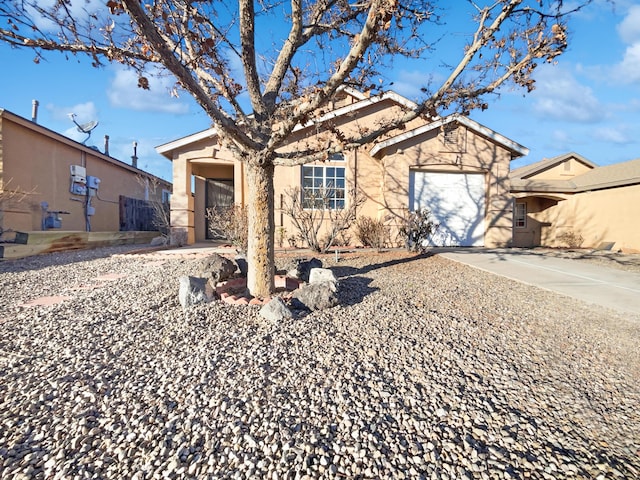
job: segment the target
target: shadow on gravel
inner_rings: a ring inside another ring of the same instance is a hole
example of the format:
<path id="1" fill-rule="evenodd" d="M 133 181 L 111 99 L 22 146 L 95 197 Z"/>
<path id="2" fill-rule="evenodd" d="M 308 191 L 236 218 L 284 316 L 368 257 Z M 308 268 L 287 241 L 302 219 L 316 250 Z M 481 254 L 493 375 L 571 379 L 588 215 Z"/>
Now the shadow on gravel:
<path id="1" fill-rule="evenodd" d="M 395 259 L 375 264 L 370 264 L 359 268 L 348 266 L 333 266 L 329 267 L 334 273 L 338 279 L 343 279 L 341 278 L 357 275 L 362 275 L 375 270 L 397 265 L 404 264 L 427 258 L 434 256 L 433 252 L 428 252 L 423 254 L 419 254 L 414 256 Z"/>
<path id="2" fill-rule="evenodd" d="M 329 267 L 340 281 L 340 287 L 338 294 L 340 304 L 351 306 L 362 302 L 364 298 L 379 289 L 369 286 L 373 279 L 362 276 L 374 270 L 397 265 L 404 264 L 433 256 L 431 252 L 406 258 L 400 258 L 358 268 L 349 266 L 333 266 Z"/>
<path id="3" fill-rule="evenodd" d="M 340 305 L 347 306 L 352 306 L 361 303 L 366 296 L 380 289 L 374 288 L 368 285 L 373 281 L 370 278 L 358 276 L 352 276 L 340 280 L 340 287 L 337 294 Z"/>

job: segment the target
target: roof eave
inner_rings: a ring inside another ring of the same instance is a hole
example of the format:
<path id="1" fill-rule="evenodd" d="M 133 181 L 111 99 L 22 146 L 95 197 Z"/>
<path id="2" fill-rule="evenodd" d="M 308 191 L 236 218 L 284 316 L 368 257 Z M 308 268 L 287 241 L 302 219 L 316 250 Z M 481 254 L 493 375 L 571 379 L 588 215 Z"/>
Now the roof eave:
<path id="1" fill-rule="evenodd" d="M 166 158 L 172 161 L 173 157 L 172 153 L 176 150 L 205 139 L 217 137 L 217 131 L 214 127 L 180 138 L 164 144 L 155 147 L 155 150 Z"/>
<path id="2" fill-rule="evenodd" d="M 462 115 L 456 114 L 438 119 L 408 132 L 403 133 L 377 144 L 371 149 L 370 154 L 374 157 L 388 148 L 392 146 L 429 132 L 444 125 L 454 122 L 457 122 L 495 142 L 500 144 L 511 152 L 511 160 L 529 154 L 529 149 L 486 127 Z"/>

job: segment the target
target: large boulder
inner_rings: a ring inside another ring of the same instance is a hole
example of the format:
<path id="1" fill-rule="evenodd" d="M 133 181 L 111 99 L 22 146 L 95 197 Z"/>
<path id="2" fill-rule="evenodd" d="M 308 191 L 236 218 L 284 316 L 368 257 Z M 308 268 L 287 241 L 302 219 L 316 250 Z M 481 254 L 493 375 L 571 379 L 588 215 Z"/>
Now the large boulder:
<path id="1" fill-rule="evenodd" d="M 304 309 L 312 311 L 325 309 L 333 307 L 338 304 L 338 298 L 336 292 L 336 285 L 331 282 L 322 282 L 305 285 L 295 291 L 292 296 L 291 305 L 297 309 Z"/>
<path id="2" fill-rule="evenodd" d="M 232 261 L 216 253 L 214 253 L 202 259 L 201 268 L 202 276 L 206 277 L 213 285 L 226 280 L 234 274 L 237 268 L 236 264 Z"/>

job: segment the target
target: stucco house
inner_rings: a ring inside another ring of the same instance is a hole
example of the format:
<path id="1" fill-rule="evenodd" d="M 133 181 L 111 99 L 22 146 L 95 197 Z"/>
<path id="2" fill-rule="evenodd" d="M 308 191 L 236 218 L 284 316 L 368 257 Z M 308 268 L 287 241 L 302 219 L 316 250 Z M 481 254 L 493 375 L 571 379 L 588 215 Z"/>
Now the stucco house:
<path id="1" fill-rule="evenodd" d="M 34 101 L 34 113 L 31 120 L 0 108 L 0 192 L 5 192 L 0 207 L 0 231 L 36 231 L 54 229 L 69 231 L 117 232 L 124 230 L 150 230 L 148 224 L 149 208 L 145 201 L 168 201 L 171 190 L 171 183 L 99 151 L 46 128 L 38 123 Z M 105 152 L 109 150 L 105 137 Z"/>
<path id="2" fill-rule="evenodd" d="M 440 226 L 434 244 L 496 247 L 510 245 L 512 235 L 512 199 L 509 189 L 510 160 L 528 154 L 527 148 L 464 116 L 454 115 L 432 121 L 421 118 L 377 142 L 333 156 L 324 162 L 298 166 L 276 166 L 274 181 L 276 205 L 275 226 L 292 234 L 296 233 L 288 217 L 282 214 L 283 199 L 295 187 L 305 190 L 332 186 L 332 207 L 341 209 L 349 202 L 349 190 L 356 189 L 364 194 L 366 201 L 358 210 L 358 215 L 384 220 L 395 229 L 406 211 L 425 206 L 431 210 Z M 219 143 L 215 127 L 211 128 L 157 147 L 157 151 L 173 162 L 172 230 L 184 232 L 188 243 L 206 240 L 208 236 L 205 214 L 207 207 L 236 204 L 245 205 L 248 201 L 244 165 Z M 323 123 L 330 122 L 333 129 L 365 129 L 374 125 L 381 119 L 417 107 L 414 103 L 392 91 L 371 97 L 350 89 L 344 89 L 330 111 L 308 125 L 301 125 L 294 131 L 288 147 L 294 149 L 296 142 L 305 142 L 323 130 Z"/>
<path id="3" fill-rule="evenodd" d="M 567 247 L 571 240 L 582 240 L 580 246 L 588 248 L 606 247 L 629 252 L 640 252 L 640 228 L 638 224 L 640 199 L 640 159 L 604 166 L 599 166 L 580 155 L 572 152 L 519 168 L 511 172 L 511 190 L 515 198 L 514 225 L 514 246 L 523 247 L 545 246 L 554 247 Z"/>

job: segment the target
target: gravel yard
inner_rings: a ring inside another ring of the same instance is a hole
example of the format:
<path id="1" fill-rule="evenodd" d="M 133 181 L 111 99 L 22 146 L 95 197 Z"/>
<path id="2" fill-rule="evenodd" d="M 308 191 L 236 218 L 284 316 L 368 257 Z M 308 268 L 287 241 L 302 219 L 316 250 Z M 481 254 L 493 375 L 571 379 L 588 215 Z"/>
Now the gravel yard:
<path id="1" fill-rule="evenodd" d="M 85 478 L 307 478 L 560 479 L 564 478 L 625 479 L 640 478 L 640 316 L 627 316 L 524 285 L 436 256 L 414 257 L 403 252 L 350 254 L 335 263 L 333 256 L 321 257 L 340 279 L 340 306 L 270 325 L 258 315 L 259 307 L 231 306 L 217 302 L 182 311 L 177 298 L 179 276 L 198 273 L 198 261 L 169 255 L 127 255 L 128 246 L 0 262 L 0 478 L 80 479 Z M 68 297 L 59 304 L 26 306 L 25 302 L 48 296 Z"/>

